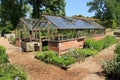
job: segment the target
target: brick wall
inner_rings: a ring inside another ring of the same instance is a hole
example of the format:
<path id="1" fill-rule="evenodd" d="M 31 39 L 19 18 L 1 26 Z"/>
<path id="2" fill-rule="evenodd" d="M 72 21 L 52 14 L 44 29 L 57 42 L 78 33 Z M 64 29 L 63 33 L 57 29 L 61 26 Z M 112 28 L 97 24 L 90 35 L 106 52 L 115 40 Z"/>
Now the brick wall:
<path id="1" fill-rule="evenodd" d="M 48 50 L 52 50 L 58 53 L 59 53 L 59 43 L 57 42 L 53 42 L 49 41 L 48 44 Z"/>
<path id="2" fill-rule="evenodd" d="M 20 46 L 20 43 L 19 39 L 16 39 L 15 42 L 16 46 Z"/>
<path id="3" fill-rule="evenodd" d="M 103 35 L 99 36 L 92 37 L 92 39 L 99 40 L 103 39 L 105 36 Z"/>
<path id="4" fill-rule="evenodd" d="M 74 39 L 76 40 L 72 40 L 60 42 L 48 42 L 48 49 L 51 50 L 58 52 L 59 54 L 63 54 L 71 50 L 72 49 L 79 48 L 83 48 L 84 44 L 84 41 L 86 40 L 82 39 Z M 96 37 L 92 37 L 92 39 L 99 40 L 104 38 L 106 36 L 94 36 Z"/>
<path id="5" fill-rule="evenodd" d="M 58 52 L 59 54 L 63 54 L 67 52 L 71 49 L 74 48 L 72 49 L 79 48 L 83 48 L 84 43 L 84 39 L 78 39 L 80 40 L 77 39 L 75 40 L 73 40 L 61 42 L 48 42 L 48 49 L 51 50 Z"/>

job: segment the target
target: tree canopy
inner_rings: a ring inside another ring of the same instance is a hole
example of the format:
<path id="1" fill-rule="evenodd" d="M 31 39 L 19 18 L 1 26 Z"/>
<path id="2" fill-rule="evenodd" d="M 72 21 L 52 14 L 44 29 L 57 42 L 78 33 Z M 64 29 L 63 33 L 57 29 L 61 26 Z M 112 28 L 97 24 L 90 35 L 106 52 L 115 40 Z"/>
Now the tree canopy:
<path id="1" fill-rule="evenodd" d="M 3 30 L 4 26 L 5 28 L 10 29 L 15 29 L 15 28 L 17 25 L 19 21 L 20 17 L 25 17 L 27 12 L 31 9 L 29 9 L 31 6 L 32 10 L 31 8 L 32 12 L 31 17 L 36 18 L 40 18 L 40 16 L 44 14 L 55 15 L 64 16 L 65 14 L 65 4 L 66 6 L 65 0 L 0 0 L 0 28 L 1 26 Z M 30 6 L 30 7 L 28 6 L 29 4 Z M 11 27 L 12 26 L 14 27 Z"/>
<path id="2" fill-rule="evenodd" d="M 65 4 L 66 6 L 65 0 L 29 0 L 29 3 L 32 5 L 33 9 L 32 17 L 34 18 L 38 18 L 43 14 L 56 15 L 62 16 L 65 15 Z"/>
<path id="3" fill-rule="evenodd" d="M 120 25 L 120 0 L 94 0 L 92 1 L 87 3 L 87 7 L 88 5 L 90 7 L 89 12 L 95 12 L 95 16 L 94 17 L 99 19 L 103 21 L 109 21 L 105 23 L 105 26 L 115 26 L 113 27 L 118 26 Z M 111 25 L 109 24 L 112 23 Z"/>
<path id="4" fill-rule="evenodd" d="M 119 20 L 120 22 L 120 0 L 94 0 L 92 1 L 87 3 L 87 7 L 88 5 L 90 7 L 89 12 L 95 12 L 95 18 L 98 18 L 103 21 L 108 20 L 113 20 L 117 21 L 118 24 L 120 24 Z"/>
<path id="5" fill-rule="evenodd" d="M 1 8 L 0 12 L 1 12 L 0 16 L 1 20 L 1 24 L 5 25 L 9 22 L 15 27 L 18 23 L 18 21 L 20 17 L 24 17 L 27 11 L 27 7 L 26 4 L 27 4 L 26 0 L 1 0 Z"/>

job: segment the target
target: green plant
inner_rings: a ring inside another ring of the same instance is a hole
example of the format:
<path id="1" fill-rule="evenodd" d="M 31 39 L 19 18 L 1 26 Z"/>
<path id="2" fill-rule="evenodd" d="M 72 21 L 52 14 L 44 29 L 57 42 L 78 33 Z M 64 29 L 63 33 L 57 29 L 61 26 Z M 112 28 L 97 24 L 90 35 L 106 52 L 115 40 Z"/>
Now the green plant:
<path id="1" fill-rule="evenodd" d="M 74 52 L 81 54 L 79 55 L 89 56 L 97 54 L 97 51 L 96 50 L 86 49 L 76 49 L 76 51 Z"/>
<path id="2" fill-rule="evenodd" d="M 0 46 L 0 64 L 3 63 L 9 62 L 8 61 L 8 57 L 6 53 L 6 51 L 4 47 Z"/>
<path id="3" fill-rule="evenodd" d="M 21 69 L 15 68 L 16 67 L 10 64 L 3 64 L 1 65 L 0 66 L 0 80 L 27 80 L 26 74 L 24 73 Z"/>
<path id="4" fill-rule="evenodd" d="M 3 34 L 10 33 L 13 28 L 12 24 L 9 22 L 1 29 L 1 33 L 3 37 L 5 35 Z"/>
<path id="5" fill-rule="evenodd" d="M 103 45 L 102 41 L 98 41 L 91 39 L 87 39 L 85 42 L 85 48 L 88 48 L 99 51 L 103 49 Z"/>
<path id="6" fill-rule="evenodd" d="M 69 65 L 75 62 L 75 59 L 72 57 L 68 55 L 62 55 L 60 56 L 55 53 L 56 52 L 50 51 L 47 51 L 43 52 L 37 53 L 36 58 L 43 61 L 47 63 L 50 63 L 55 64 L 60 66 L 64 66 L 64 67 Z"/>
<path id="7" fill-rule="evenodd" d="M 117 45 L 116 48 L 115 53 L 119 55 L 120 55 L 120 45 Z"/>
<path id="8" fill-rule="evenodd" d="M 113 76 L 117 79 L 115 80 L 119 80 L 120 78 L 120 74 L 119 76 L 120 72 L 120 45 L 117 45 L 116 48 L 115 53 L 116 53 L 114 58 L 112 60 L 103 62 L 103 68 L 107 74 L 113 77 Z"/>
<path id="9" fill-rule="evenodd" d="M 10 36 L 9 40 L 11 44 L 15 44 L 15 38 L 12 36 Z"/>
<path id="10" fill-rule="evenodd" d="M 88 48 L 99 51 L 117 42 L 116 38 L 113 36 L 107 35 L 109 36 L 107 36 L 101 40 L 95 41 L 97 40 L 91 39 L 87 39 L 85 42 L 85 48 Z"/>
<path id="11" fill-rule="evenodd" d="M 101 40 L 104 45 L 103 48 L 105 48 L 117 42 L 116 38 L 113 36 L 107 35 L 109 36 L 107 36 L 103 39 Z"/>
<path id="12" fill-rule="evenodd" d="M 48 46 L 43 46 L 42 51 L 48 51 Z"/>
<path id="13" fill-rule="evenodd" d="M 105 22 L 104 26 L 106 26 L 110 28 L 114 28 L 113 29 L 117 27 L 117 22 L 114 20 L 109 20 Z"/>

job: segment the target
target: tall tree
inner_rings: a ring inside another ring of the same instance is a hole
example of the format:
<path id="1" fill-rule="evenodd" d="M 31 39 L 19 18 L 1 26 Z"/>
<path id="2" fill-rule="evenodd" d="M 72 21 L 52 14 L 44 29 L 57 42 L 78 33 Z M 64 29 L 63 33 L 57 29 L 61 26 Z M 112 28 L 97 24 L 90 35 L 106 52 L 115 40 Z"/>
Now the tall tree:
<path id="1" fill-rule="evenodd" d="M 31 0 L 28 2 L 32 5 L 33 9 L 32 17 L 34 18 L 38 18 L 43 14 L 56 15 L 60 15 L 61 16 L 65 15 L 65 4 L 66 6 L 65 0 Z"/>
<path id="2" fill-rule="evenodd" d="M 1 8 L 0 12 L 1 10 L 1 15 L 0 15 L 2 23 L 5 24 L 7 23 L 5 22 L 9 22 L 14 26 L 12 27 L 16 27 L 16 26 L 18 23 L 20 17 L 24 17 L 27 11 L 27 7 L 26 6 L 27 2 L 26 1 L 28 0 L 1 0 Z"/>
<path id="3" fill-rule="evenodd" d="M 43 5 L 43 1 L 45 0 L 29 0 L 30 6 L 31 4 L 33 9 L 32 13 L 32 17 L 35 18 L 39 18 L 42 13 L 42 9 L 41 9 Z"/>
<path id="4" fill-rule="evenodd" d="M 116 21 L 116 10 L 117 12 L 116 7 L 116 0 L 93 0 L 93 2 L 88 2 L 87 5 L 88 6 L 90 7 L 89 12 L 91 12 L 95 11 L 95 17 L 101 19 L 102 20 L 115 19 Z"/>
<path id="5" fill-rule="evenodd" d="M 57 15 L 61 16 L 65 16 L 65 4 L 66 6 L 65 0 L 45 0 L 44 2 L 44 6 L 45 10 L 44 8 L 43 13 L 44 14 Z"/>

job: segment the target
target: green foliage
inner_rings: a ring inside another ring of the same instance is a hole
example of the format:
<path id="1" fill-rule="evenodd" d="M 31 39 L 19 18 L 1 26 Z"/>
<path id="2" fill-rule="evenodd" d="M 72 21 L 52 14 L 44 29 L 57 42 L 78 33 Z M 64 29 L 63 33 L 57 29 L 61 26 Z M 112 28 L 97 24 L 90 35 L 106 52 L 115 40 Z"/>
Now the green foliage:
<path id="1" fill-rule="evenodd" d="M 76 61 L 82 61 L 88 56 L 94 55 L 98 53 L 97 52 L 96 50 L 86 49 L 76 49 L 75 51 L 67 53 L 63 55 L 58 56 L 55 52 L 51 51 L 49 51 L 41 52 L 37 53 L 36 58 L 47 63 L 55 64 L 62 67 L 67 67 L 67 66 L 72 64 Z"/>
<path id="2" fill-rule="evenodd" d="M 67 56 L 61 55 L 63 56 L 58 56 L 55 52 L 51 51 L 47 51 L 43 52 L 37 53 L 36 58 L 46 62 L 46 63 L 50 63 L 58 65 L 63 67 L 64 65 L 64 67 L 69 65 L 75 62 L 74 58 L 68 55 Z"/>
<path id="3" fill-rule="evenodd" d="M 120 23 L 120 7 L 119 9 L 120 5 L 120 2 L 117 0 L 94 0 L 89 2 L 88 1 L 87 6 L 89 6 L 90 7 L 89 12 L 95 12 L 95 18 L 99 18 L 100 20 L 105 21 L 106 21 L 107 19 L 108 23 L 109 26 L 109 21 L 110 22 L 109 20 L 117 20 L 115 21 L 117 22 L 112 21 L 112 24 L 111 22 L 110 24 L 111 24 L 110 27 L 115 28 L 116 27 L 116 23 L 119 25 Z"/>
<path id="4" fill-rule="evenodd" d="M 11 44 L 15 44 L 15 38 L 12 36 L 11 35 L 9 40 Z"/>
<path id="5" fill-rule="evenodd" d="M 117 42 L 116 38 L 113 36 L 107 35 L 109 36 L 107 36 L 103 39 L 101 40 L 104 45 L 103 48 L 105 48 Z"/>
<path id="6" fill-rule="evenodd" d="M 107 22 L 103 25 L 109 28 L 113 28 L 113 29 L 117 27 L 117 22 L 114 20 L 107 20 L 109 21 L 105 21 Z"/>
<path id="7" fill-rule="evenodd" d="M 17 25 L 20 17 L 24 17 L 25 16 L 27 11 L 28 11 L 28 7 L 25 5 L 27 5 L 27 1 L 29 0 L 1 0 L 0 5 L 1 3 L 0 15 L 1 23 L 3 28 L 7 23 L 8 22 L 10 22 L 13 26 L 13 28 L 16 28 Z"/>
<path id="8" fill-rule="evenodd" d="M 81 54 L 79 55 L 89 56 L 97 54 L 98 51 L 90 49 L 76 49 L 75 52 Z"/>
<path id="9" fill-rule="evenodd" d="M 119 55 L 120 55 L 120 45 L 117 45 L 116 48 L 115 53 Z"/>
<path id="10" fill-rule="evenodd" d="M 43 46 L 42 51 L 48 51 L 48 46 Z"/>
<path id="11" fill-rule="evenodd" d="M 120 45 L 117 45 L 116 47 L 115 54 L 116 52 L 114 59 L 111 59 L 113 60 L 103 62 L 103 68 L 107 74 L 111 76 L 111 77 L 115 77 L 116 80 L 119 80 L 120 78 L 120 74 L 119 76 L 120 72 Z"/>
<path id="12" fill-rule="evenodd" d="M 8 64 L 3 64 L 1 65 L 0 66 L 0 80 L 27 80 L 26 75 L 21 69 L 16 69 L 15 66 Z"/>
<path id="13" fill-rule="evenodd" d="M 26 74 L 20 69 L 14 68 L 16 67 L 8 63 L 8 57 L 6 53 L 6 51 L 4 47 L 0 46 L 0 80 L 16 80 L 16 79 L 19 80 L 27 80 Z M 19 79 L 17 79 L 17 78 L 18 78 Z"/>
<path id="14" fill-rule="evenodd" d="M 8 55 L 7 57 L 6 51 L 4 47 L 0 46 L 0 64 L 8 62 Z"/>
<path id="15" fill-rule="evenodd" d="M 4 25 L 2 29 L 1 28 L 1 33 L 3 37 L 5 35 L 3 34 L 10 33 L 13 28 L 12 24 L 8 22 L 8 24 Z"/>
<path id="16" fill-rule="evenodd" d="M 32 16 L 34 18 L 39 18 L 40 16 L 40 15 L 44 14 L 51 15 L 55 15 L 64 16 L 65 14 L 65 7 L 66 3 L 65 5 L 65 0 L 31 0 L 29 1 L 30 5 L 34 6 L 33 7 L 33 11 Z"/>
<path id="17" fill-rule="evenodd" d="M 96 40 L 91 39 L 87 39 L 85 42 L 85 48 L 88 48 L 99 51 L 115 43 L 116 43 L 117 40 L 116 39 L 114 36 L 107 36 L 101 40 L 96 41 Z"/>
<path id="18" fill-rule="evenodd" d="M 103 45 L 105 45 L 101 42 L 103 41 L 98 41 L 91 39 L 87 39 L 85 42 L 85 48 L 88 48 L 99 51 L 103 49 Z"/>

